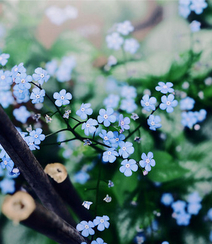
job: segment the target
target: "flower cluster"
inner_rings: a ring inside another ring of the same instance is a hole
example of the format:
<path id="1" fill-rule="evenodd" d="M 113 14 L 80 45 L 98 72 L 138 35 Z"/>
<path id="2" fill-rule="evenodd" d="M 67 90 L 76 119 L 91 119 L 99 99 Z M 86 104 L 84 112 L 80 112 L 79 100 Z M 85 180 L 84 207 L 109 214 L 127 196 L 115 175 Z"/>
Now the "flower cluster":
<path id="1" fill-rule="evenodd" d="M 90 235 L 94 235 L 95 233 L 94 227 L 96 227 L 98 231 L 104 231 L 104 230 L 109 228 L 110 224 L 108 221 L 109 221 L 109 217 L 106 215 L 101 216 L 103 217 L 98 216 L 92 221 L 84 221 L 84 220 L 77 224 L 76 229 L 81 232 L 81 235 L 85 237 L 88 237 Z M 101 238 L 97 238 L 96 241 L 92 241 L 93 244 L 106 244 Z"/>
<path id="2" fill-rule="evenodd" d="M 133 38 L 131 38 L 125 39 L 125 37 L 131 33 L 134 29 L 130 21 L 126 20 L 126 21 L 116 24 L 116 26 L 114 26 L 114 32 L 106 36 L 106 41 L 109 49 L 119 50 L 123 44 L 123 47 L 124 51 L 134 54 L 136 53 L 139 47 L 139 44 L 137 40 Z"/>
<path id="3" fill-rule="evenodd" d="M 190 14 L 192 10 L 193 12 L 194 10 L 195 14 L 200 15 L 203 11 L 208 5 L 205 0 L 179 0 L 179 13 L 182 17 L 187 18 Z"/>

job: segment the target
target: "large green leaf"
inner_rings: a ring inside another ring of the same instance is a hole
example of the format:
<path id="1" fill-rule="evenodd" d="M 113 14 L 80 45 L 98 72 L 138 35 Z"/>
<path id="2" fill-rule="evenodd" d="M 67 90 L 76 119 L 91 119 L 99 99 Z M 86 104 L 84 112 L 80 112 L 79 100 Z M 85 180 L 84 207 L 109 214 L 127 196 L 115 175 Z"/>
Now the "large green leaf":
<path id="1" fill-rule="evenodd" d="M 157 182 L 165 182 L 173 180 L 181 177 L 187 173 L 188 171 L 180 166 L 177 162 L 174 161 L 171 155 L 166 152 L 162 151 L 155 151 L 154 154 L 154 158 L 156 162 L 156 164 L 154 168 L 153 167 L 149 174 L 150 175 L 148 175 L 151 180 Z"/>

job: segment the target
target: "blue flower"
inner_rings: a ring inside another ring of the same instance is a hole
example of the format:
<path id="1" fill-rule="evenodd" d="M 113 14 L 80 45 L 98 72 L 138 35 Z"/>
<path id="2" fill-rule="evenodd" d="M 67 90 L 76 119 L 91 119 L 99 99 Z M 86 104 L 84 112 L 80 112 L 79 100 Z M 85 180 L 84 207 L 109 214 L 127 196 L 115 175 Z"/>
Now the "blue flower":
<path id="1" fill-rule="evenodd" d="M 94 226 L 93 222 L 89 221 L 88 222 L 86 221 L 81 221 L 76 227 L 76 228 L 78 231 L 82 231 L 81 234 L 82 236 L 87 237 L 90 235 L 94 235 L 95 231 L 91 228 L 94 228 Z"/>
<path id="2" fill-rule="evenodd" d="M 88 121 L 83 123 L 82 125 L 82 129 L 84 130 L 85 135 L 93 134 L 96 130 L 96 127 L 94 126 L 98 125 L 98 122 L 94 119 L 89 119 Z"/>
<path id="3" fill-rule="evenodd" d="M 208 112 L 204 109 L 199 110 L 201 111 L 195 113 L 196 119 L 197 117 L 198 122 L 203 122 L 201 121 L 205 120 L 207 113 Z"/>
<path id="4" fill-rule="evenodd" d="M 27 136 L 23 138 L 29 147 L 30 150 L 34 150 L 39 149 L 41 148 L 37 145 L 36 146 L 34 138 L 35 137 Z"/>
<path id="5" fill-rule="evenodd" d="M 22 87 L 24 89 L 29 89 L 31 88 L 31 84 L 30 83 L 28 83 L 32 81 L 32 77 L 31 76 L 26 74 L 27 73 L 21 73 L 20 75 L 16 77 L 15 82 L 17 85 L 18 83 L 20 88 Z"/>
<path id="6" fill-rule="evenodd" d="M 197 122 L 197 118 L 194 112 L 190 111 L 188 112 L 183 112 L 181 113 L 182 119 L 181 121 L 182 125 L 186 126 L 184 127 L 192 128 L 194 124 L 195 125 Z"/>
<path id="7" fill-rule="evenodd" d="M 156 131 L 157 128 L 161 128 L 162 125 L 160 124 L 161 120 L 160 116 L 158 116 L 150 115 L 148 121 L 147 119 L 147 123 L 150 127 L 149 126 L 150 130 L 152 130 Z"/>
<path id="8" fill-rule="evenodd" d="M 110 123 L 114 123 L 116 121 L 116 117 L 113 115 L 114 111 L 112 108 L 107 108 L 107 110 L 103 109 L 100 109 L 99 114 L 100 114 L 97 118 L 98 122 L 100 123 L 104 122 L 103 123 L 105 127 L 109 127 L 110 125 Z"/>
<path id="9" fill-rule="evenodd" d="M 51 76 L 46 72 L 47 71 L 39 67 L 35 69 L 35 73 L 32 75 L 34 80 L 36 81 L 41 85 L 43 85 L 43 83 L 48 81 L 50 77 Z"/>
<path id="10" fill-rule="evenodd" d="M 121 102 L 120 108 L 128 113 L 130 113 L 134 112 L 137 108 L 137 104 L 136 104 L 134 99 L 129 98 L 127 99 L 123 99 Z"/>
<path id="11" fill-rule="evenodd" d="M 137 51 L 140 45 L 139 44 L 137 40 L 133 38 L 129 38 L 131 39 L 126 39 L 124 45 L 124 49 L 127 53 L 128 52 L 132 54 L 135 54 Z"/>
<path id="12" fill-rule="evenodd" d="M 159 82 L 158 85 L 160 86 L 156 86 L 155 90 L 156 89 L 158 91 L 159 91 L 164 94 L 168 93 L 172 93 L 174 90 L 175 89 L 171 88 L 173 85 L 173 83 L 169 82 L 165 83 L 163 82 Z"/>
<path id="13" fill-rule="evenodd" d="M 188 200 L 186 200 L 190 203 L 197 203 L 201 202 L 202 198 L 199 196 L 198 192 L 194 192 L 190 194 L 189 193 Z"/>
<path id="14" fill-rule="evenodd" d="M 1 163 L 2 168 L 5 169 L 5 168 L 10 172 L 11 172 L 14 166 L 14 162 L 12 161 L 10 157 L 6 156 L 2 158 L 2 162 Z"/>
<path id="15" fill-rule="evenodd" d="M 12 80 L 11 73 L 10 71 L 6 71 L 0 70 L 0 88 L 4 89 L 4 90 L 8 89 L 6 90 L 10 89 L 10 87 L 13 81 Z"/>
<path id="16" fill-rule="evenodd" d="M 178 101 L 176 100 L 174 100 L 174 96 L 173 94 L 169 94 L 168 97 L 165 95 L 161 97 L 161 100 L 162 102 L 159 107 L 161 108 L 159 109 L 165 110 L 169 113 L 173 112 L 174 111 L 173 107 L 176 107 L 178 103 Z"/>
<path id="17" fill-rule="evenodd" d="M 180 109 L 183 110 L 189 110 L 193 109 L 195 102 L 196 101 L 192 98 L 188 97 L 185 98 L 180 101 Z"/>
<path id="18" fill-rule="evenodd" d="M 106 36 L 106 40 L 108 48 L 116 50 L 119 50 L 124 41 L 124 39 L 119 35 L 120 34 L 115 32 L 111 34 Z"/>
<path id="19" fill-rule="evenodd" d="M 87 119 L 87 115 L 91 115 L 93 112 L 94 111 L 90 108 L 91 104 L 89 103 L 82 103 L 82 104 L 79 110 L 78 109 L 76 113 L 81 119 L 85 120 Z"/>
<path id="20" fill-rule="evenodd" d="M 7 108 L 10 104 L 13 104 L 14 100 L 13 95 L 12 97 L 12 92 L 10 91 L 3 91 L 1 92 L 0 90 L 0 104 L 1 104 L 3 108 Z"/>
<path id="21" fill-rule="evenodd" d="M 130 128 L 129 123 L 130 125 L 130 119 L 127 117 L 124 118 L 122 114 L 120 114 L 119 117 L 119 125 L 121 128 L 121 132 L 123 132 L 125 130 L 129 130 Z"/>
<path id="22" fill-rule="evenodd" d="M 124 158 L 128 158 L 130 154 L 132 154 L 134 152 L 134 148 L 132 143 L 130 142 L 125 142 L 121 141 L 119 144 L 120 148 L 119 151 L 119 155 L 123 157 Z"/>
<path id="23" fill-rule="evenodd" d="M 110 223 L 107 221 L 109 221 L 109 217 L 107 215 L 103 215 L 102 217 L 97 216 L 93 221 L 94 225 L 98 227 L 97 228 L 99 231 L 103 231 L 105 228 L 109 228 Z"/>
<path id="24" fill-rule="evenodd" d="M 187 212 L 192 215 L 193 213 L 193 215 L 197 215 L 202 207 L 202 206 L 199 202 L 195 202 L 193 203 L 189 203 L 187 207 Z"/>
<path id="25" fill-rule="evenodd" d="M 186 202 L 181 200 L 179 200 L 177 201 L 172 203 L 171 206 L 174 212 L 178 214 L 180 213 L 184 213 L 185 212 Z"/>
<path id="26" fill-rule="evenodd" d="M 212 208 L 210 208 L 207 213 L 207 217 L 210 218 L 208 219 L 212 221 Z"/>
<path id="27" fill-rule="evenodd" d="M 53 94 L 53 98 L 57 100 L 55 102 L 56 106 L 61 107 L 62 105 L 66 105 L 70 103 L 69 99 L 70 101 L 72 98 L 72 97 L 71 93 L 67 92 L 67 94 L 65 89 L 63 89 L 59 92 L 60 93 L 56 92 Z"/>
<path id="28" fill-rule="evenodd" d="M 14 79 L 19 76 L 21 75 L 19 74 L 26 73 L 26 70 L 24 66 L 23 67 L 23 63 L 21 63 L 17 66 L 16 64 L 12 69 L 11 71 L 12 75 L 13 80 Z"/>
<path id="29" fill-rule="evenodd" d="M 140 166 L 143 168 L 145 168 L 145 170 L 149 172 L 150 170 L 151 172 L 151 166 L 154 167 L 155 165 L 155 160 L 153 158 L 153 154 L 152 152 L 148 152 L 147 156 L 145 153 L 142 153 L 141 158 L 143 159 L 139 161 Z"/>
<path id="30" fill-rule="evenodd" d="M 104 144 L 110 146 L 112 141 L 113 138 L 114 140 L 114 135 L 112 131 L 107 132 L 106 130 L 101 130 L 101 133 L 100 131 L 99 135 L 103 140 Z"/>
<path id="31" fill-rule="evenodd" d="M 192 10 L 197 14 L 199 15 L 200 14 L 203 12 L 203 8 L 204 9 L 209 5 L 204 1 L 206 0 L 192 0 L 191 3 L 192 1 L 190 8 Z"/>
<path id="32" fill-rule="evenodd" d="M 16 120 L 22 122 L 22 123 L 26 123 L 27 119 L 29 118 L 31 114 L 30 113 L 26 108 L 25 106 L 22 106 L 18 108 L 13 110 L 13 114 Z"/>
<path id="33" fill-rule="evenodd" d="M 32 99 L 32 103 L 35 104 L 39 103 L 43 103 L 45 95 L 45 91 L 44 89 L 40 89 L 37 87 L 33 89 L 31 95 L 30 94 L 30 99 Z"/>
<path id="34" fill-rule="evenodd" d="M 13 93 L 17 100 L 19 100 L 18 103 L 20 100 L 20 103 L 25 101 L 25 99 L 28 99 L 29 94 L 29 90 L 25 88 L 24 87 L 17 84 L 13 87 Z"/>
<path id="35" fill-rule="evenodd" d="M 186 5 L 179 5 L 179 15 L 185 18 L 187 18 L 191 12 L 190 7 Z"/>
<path id="36" fill-rule="evenodd" d="M 169 242 L 165 241 L 164 241 L 160 244 L 169 244 Z"/>
<path id="37" fill-rule="evenodd" d="M 121 96 L 126 98 L 127 99 L 137 98 L 136 97 L 137 95 L 136 88 L 132 86 L 131 86 L 126 85 L 122 87 L 121 90 Z"/>
<path id="38" fill-rule="evenodd" d="M 170 206 L 170 205 L 174 200 L 172 194 L 168 193 L 164 193 L 161 198 L 161 203 L 165 205 L 166 206 Z"/>
<path id="39" fill-rule="evenodd" d="M 82 170 L 78 171 L 74 176 L 74 181 L 77 183 L 81 184 L 85 184 L 88 180 L 90 178 L 89 174 Z"/>
<path id="40" fill-rule="evenodd" d="M 41 142 L 42 141 L 45 139 L 45 135 L 43 134 L 42 133 L 42 129 L 40 128 L 35 129 L 37 130 L 32 130 L 29 135 L 30 135 L 30 137 L 34 140 L 32 141 L 36 144 L 34 145 L 39 145 Z"/>
<path id="41" fill-rule="evenodd" d="M 118 106 L 119 99 L 120 99 L 118 95 L 110 94 L 103 102 L 103 103 L 107 108 L 112 107 L 110 108 L 114 108 Z"/>
<path id="42" fill-rule="evenodd" d="M 148 94 L 147 94 L 143 96 L 141 101 L 141 105 L 146 111 L 150 112 L 151 110 L 155 110 L 155 104 L 157 101 L 155 97 L 151 97 L 150 99 Z"/>
<path id="43" fill-rule="evenodd" d="M 109 141 L 111 142 L 111 146 L 114 148 L 116 148 L 121 144 L 119 143 L 125 139 L 125 136 L 122 134 L 120 134 L 116 131 L 114 132 L 113 133 L 113 138 Z"/>
<path id="44" fill-rule="evenodd" d="M 3 54 L 0 55 L 0 65 L 5 66 L 5 64 L 9 61 L 7 59 L 11 56 L 8 54 L 3 53 Z"/>
<path id="45" fill-rule="evenodd" d="M 108 243 L 105 243 L 103 239 L 101 238 L 97 238 L 97 239 L 92 241 L 91 244 L 106 244 Z"/>
<path id="46" fill-rule="evenodd" d="M 191 33 L 192 32 L 198 32 L 200 30 L 201 24 L 199 21 L 193 20 L 190 24 Z"/>
<path id="47" fill-rule="evenodd" d="M 54 76 L 55 73 L 57 69 L 57 60 L 54 59 L 46 63 L 45 68 L 48 74 L 52 76 Z"/>
<path id="48" fill-rule="evenodd" d="M 119 156 L 118 152 L 114 150 L 116 149 L 115 148 L 111 148 L 109 149 L 103 153 L 103 159 L 102 157 L 103 162 L 107 162 L 112 163 L 115 161 L 117 156 Z"/>
<path id="49" fill-rule="evenodd" d="M 15 181 L 12 179 L 5 178 L 0 182 L 0 186 L 2 193 L 2 194 L 13 193 L 14 193 L 15 189 Z"/>
<path id="50" fill-rule="evenodd" d="M 135 172 L 138 170 L 138 165 L 137 165 L 135 160 L 133 159 L 131 159 L 129 160 L 126 159 L 122 161 L 121 164 L 122 165 L 119 169 L 119 170 L 122 174 L 123 172 L 125 176 L 128 177 L 132 175 L 132 171 Z"/>
<path id="51" fill-rule="evenodd" d="M 134 28 L 131 23 L 131 22 L 127 20 L 121 23 L 118 23 L 117 26 L 117 31 L 123 35 L 127 35 L 134 30 Z"/>
<path id="52" fill-rule="evenodd" d="M 175 216 L 178 225 L 182 225 L 186 226 L 189 225 L 190 221 L 191 215 L 186 213 L 187 212 L 182 212 L 178 214 L 177 213 L 176 218 Z"/>

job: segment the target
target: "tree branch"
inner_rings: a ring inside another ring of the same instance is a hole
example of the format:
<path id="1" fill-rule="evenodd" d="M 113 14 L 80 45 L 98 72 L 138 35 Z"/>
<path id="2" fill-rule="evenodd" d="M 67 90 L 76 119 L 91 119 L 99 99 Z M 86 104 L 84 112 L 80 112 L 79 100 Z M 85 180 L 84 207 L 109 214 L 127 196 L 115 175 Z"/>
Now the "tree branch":
<path id="1" fill-rule="evenodd" d="M 0 142 L 3 147 L 10 157 L 20 170 L 20 171 L 28 183 L 35 192 L 42 202 L 46 208 L 54 212 L 69 223 L 74 226 L 76 225 L 74 221 L 66 207 L 63 201 L 56 192 L 50 182 L 47 176 L 44 172 L 43 169 L 37 160 L 20 134 L 14 126 L 7 115 L 4 111 L 0 105 Z"/>

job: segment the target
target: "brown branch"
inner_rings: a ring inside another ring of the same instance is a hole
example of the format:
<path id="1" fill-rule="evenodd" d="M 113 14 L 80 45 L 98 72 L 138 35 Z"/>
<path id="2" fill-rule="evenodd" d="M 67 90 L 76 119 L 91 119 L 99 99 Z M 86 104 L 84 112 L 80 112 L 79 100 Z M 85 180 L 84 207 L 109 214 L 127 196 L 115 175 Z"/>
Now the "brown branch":
<path id="1" fill-rule="evenodd" d="M 11 196 L 7 196 L 4 201 L 2 207 L 2 212 L 10 219 L 15 223 L 20 223 L 41 233 L 45 235 L 55 241 L 62 244 L 79 244 L 86 241 L 77 231 L 66 222 L 53 212 L 49 211 L 40 204 L 34 202 L 34 200 L 28 193 L 19 191 L 15 193 L 15 194 Z"/>
<path id="2" fill-rule="evenodd" d="M 53 180 L 53 185 L 56 190 L 63 200 L 67 202 L 77 216 L 82 220 L 92 220 L 93 218 L 89 211 L 85 208 L 82 205 L 82 201 L 80 197 L 74 187 L 71 181 L 68 176 L 65 166 L 59 163 L 53 163 L 47 165 L 44 170 L 46 174 L 48 174 Z"/>
<path id="3" fill-rule="evenodd" d="M 12 123 L 7 115 L 4 111 L 0 105 L 0 143 L 16 165 L 20 170 L 20 171 L 28 183 L 35 192 L 42 202 L 46 208 L 54 212 L 69 223 L 74 226 L 76 225 L 74 221 L 69 212 L 65 206 L 63 201 L 56 192 L 50 182 L 47 176 L 44 172 L 43 169 L 33 154 L 30 150 L 28 146 Z"/>

